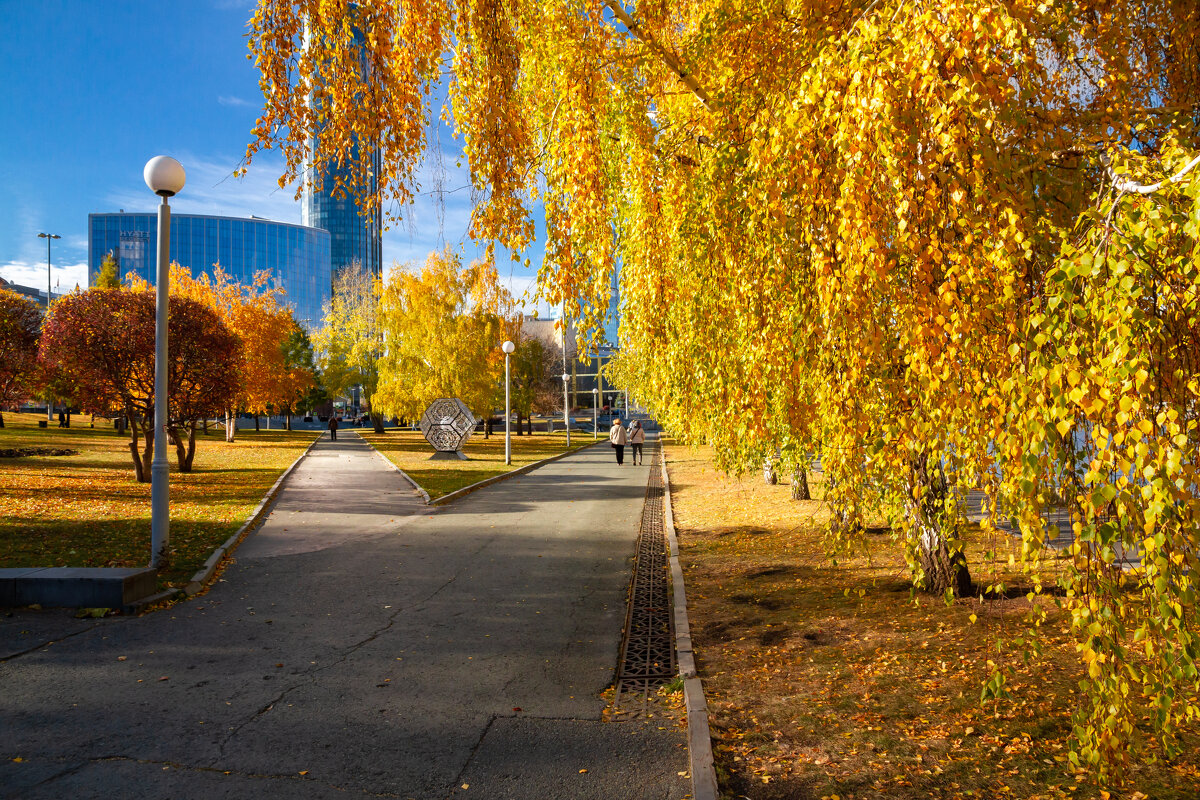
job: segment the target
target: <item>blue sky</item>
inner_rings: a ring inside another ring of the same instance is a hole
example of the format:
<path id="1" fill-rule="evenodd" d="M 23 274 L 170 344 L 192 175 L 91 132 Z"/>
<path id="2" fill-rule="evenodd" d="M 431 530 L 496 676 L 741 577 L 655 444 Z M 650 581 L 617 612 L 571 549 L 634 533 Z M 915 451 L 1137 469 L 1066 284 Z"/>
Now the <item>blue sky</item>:
<path id="1" fill-rule="evenodd" d="M 244 179 L 230 177 L 242 158 L 262 100 L 253 64 L 246 58 L 246 25 L 254 3 L 241 0 L 0 0 L 0 28 L 6 35 L 0 54 L 0 109 L 0 276 L 22 285 L 46 286 L 46 242 L 36 236 L 43 231 L 63 236 L 52 243 L 52 279 L 56 291 L 87 285 L 87 217 L 90 212 L 153 211 L 157 201 L 142 180 L 146 160 L 162 153 L 179 159 L 187 173 L 186 187 L 171 203 L 175 212 L 261 217 L 299 224 L 301 211 L 290 190 L 277 187 L 283 161 L 272 152 L 258 155 Z M 430 195 L 422 196 L 403 221 L 384 234 L 383 253 L 386 265 L 423 260 L 427 253 L 448 244 L 469 259 L 479 252 L 466 238 L 470 191 L 448 194 L 441 209 Z M 455 167 L 457 144 L 444 129 L 441 134 L 446 190 L 467 185 L 465 170 Z M 518 297 L 531 285 L 534 272 L 504 261 L 497 266 Z M 422 188 L 433 187 L 434 158 L 422 171 Z"/>

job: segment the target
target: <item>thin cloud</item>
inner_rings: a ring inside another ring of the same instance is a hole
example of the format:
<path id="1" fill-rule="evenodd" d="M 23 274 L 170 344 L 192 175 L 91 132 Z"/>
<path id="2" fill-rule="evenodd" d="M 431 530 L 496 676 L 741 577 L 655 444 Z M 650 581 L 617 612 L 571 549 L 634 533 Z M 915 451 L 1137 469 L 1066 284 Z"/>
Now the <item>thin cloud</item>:
<path id="1" fill-rule="evenodd" d="M 217 97 L 217 102 L 222 105 L 232 107 L 253 107 L 252 103 L 242 98 L 234 96 L 221 95 Z"/>
<path id="2" fill-rule="evenodd" d="M 187 177 L 184 189 L 172 199 L 172 208 L 176 213 L 242 217 L 255 216 L 282 222 L 300 223 L 300 206 L 294 199 L 294 187 L 279 188 L 278 177 L 282 172 L 282 160 L 266 158 L 254 161 L 245 177 L 234 177 L 233 172 L 240 165 L 236 159 L 207 158 L 188 154 L 177 154 L 177 158 L 184 167 Z M 112 211 L 122 207 L 129 211 L 153 212 L 157 204 L 140 182 L 121 187 L 105 198 Z"/>
<path id="3" fill-rule="evenodd" d="M 43 262 L 12 261 L 0 266 L 0 276 L 14 284 L 44 290 L 47 282 L 47 265 Z M 86 263 L 63 264 L 52 264 L 50 271 L 50 280 L 54 294 L 70 292 L 77 285 L 84 290 L 89 286 L 89 271 Z"/>

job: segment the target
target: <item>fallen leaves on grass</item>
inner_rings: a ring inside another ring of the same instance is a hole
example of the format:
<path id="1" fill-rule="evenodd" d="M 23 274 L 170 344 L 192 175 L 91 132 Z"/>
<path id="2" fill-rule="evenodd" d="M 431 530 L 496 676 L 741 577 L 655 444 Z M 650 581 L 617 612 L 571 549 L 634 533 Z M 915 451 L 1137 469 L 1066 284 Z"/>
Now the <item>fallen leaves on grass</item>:
<path id="1" fill-rule="evenodd" d="M 150 484 L 138 484 L 134 478 L 127 437 L 120 436 L 110 427 L 87 428 L 86 417 L 76 416 L 72 428 L 36 428 L 38 415 L 5 413 L 5 427 L 0 430 L 0 447 L 16 449 L 38 447 L 74 450 L 73 456 L 38 456 L 0 460 L 0 567 L 141 567 L 147 562 L 150 548 Z M 161 578 L 165 585 L 185 584 L 219 545 L 242 525 L 280 474 L 302 453 L 317 433 L 304 431 L 240 431 L 237 443 L 229 444 L 215 430 L 207 436 L 199 433 L 193 472 L 178 474 L 171 452 L 171 565 Z"/>
<path id="2" fill-rule="evenodd" d="M 1030 601 L 1021 590 L 993 599 L 945 600 L 912 594 L 904 565 L 883 540 L 877 546 L 869 536 L 862 552 L 838 553 L 832 566 L 821 528 L 827 517 L 819 501 L 791 501 L 788 486 L 724 477 L 712 469 L 703 453 L 668 445 L 673 504 L 687 586 L 693 639 L 709 705 L 715 757 L 724 793 L 753 800 L 774 800 L 793 797 L 886 798 L 1100 798 L 1098 786 L 1068 759 L 1078 676 L 1074 642 L 1058 625 L 1045 624 L 1036 632 L 1043 655 L 1025 661 L 1021 640 L 1029 635 Z M 1184 755 L 1174 764 L 1143 762 L 1131 776 L 1132 787 L 1156 798 L 1190 798 L 1200 757 L 1195 730 L 1188 732 Z M 1004 675 L 1002 700 L 980 704 L 980 685 L 994 673 Z M 980 549 L 1007 547 L 1005 542 L 973 541 L 968 552 L 979 562 Z M 1059 613 L 1051 596 L 1037 599 L 1053 623 Z M 1002 575 L 1010 584 L 1021 576 Z"/>

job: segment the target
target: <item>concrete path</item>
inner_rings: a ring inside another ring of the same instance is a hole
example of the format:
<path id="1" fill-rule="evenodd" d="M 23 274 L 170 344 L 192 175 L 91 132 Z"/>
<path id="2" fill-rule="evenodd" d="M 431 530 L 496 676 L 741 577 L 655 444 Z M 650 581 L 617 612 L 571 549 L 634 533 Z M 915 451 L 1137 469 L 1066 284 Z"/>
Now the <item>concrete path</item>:
<path id="1" fill-rule="evenodd" d="M 207 594 L 147 617 L 78 621 L 63 612 L 18 610 L 0 622 L 0 796 L 7 798 L 117 797 L 179 798 L 682 798 L 689 792 L 684 731 L 652 721 L 604 723 L 598 694 L 610 683 L 617 660 L 629 572 L 648 468 L 615 465 L 610 447 L 596 447 L 478 492 L 446 508 L 431 509 L 356 435 L 320 442 L 289 479 L 268 520 L 236 553 L 236 562 Z"/>

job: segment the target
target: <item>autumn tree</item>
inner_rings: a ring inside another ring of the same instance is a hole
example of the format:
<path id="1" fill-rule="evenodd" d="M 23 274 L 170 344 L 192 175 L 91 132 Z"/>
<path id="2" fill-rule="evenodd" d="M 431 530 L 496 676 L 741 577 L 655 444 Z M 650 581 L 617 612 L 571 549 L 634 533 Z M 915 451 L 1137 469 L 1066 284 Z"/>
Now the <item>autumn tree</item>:
<path id="1" fill-rule="evenodd" d="M 1192 1 L 1007 0 L 986 4 L 957 0 L 628 3 L 617 0 L 431 2 L 415 7 L 263 0 L 252 22 L 251 44 L 271 93 L 252 146 L 282 146 L 295 178 L 306 136 L 320 129 L 346 141 L 391 137 L 384 197 L 408 197 L 428 111 L 420 101 L 444 52 L 453 70 L 451 105 L 478 198 L 471 235 L 519 251 L 532 239 L 532 210 L 544 208 L 546 237 L 539 291 L 587 331 L 599 328 L 616 264 L 621 267 L 622 346 L 613 371 L 684 440 L 712 444 L 721 467 L 742 471 L 778 448 L 799 463 L 819 451 L 838 543 L 853 546 L 868 513 L 889 520 L 918 587 L 943 595 L 988 590 L 967 565 L 961 494 L 977 487 L 989 498 L 985 528 L 1015 516 L 1035 587 L 1046 535 L 1038 511 L 1066 501 L 1080 542 L 1067 600 L 1080 646 L 1087 701 L 1075 731 L 1080 755 L 1106 775 L 1119 768 L 1137 739 L 1137 697 L 1168 753 L 1177 724 L 1196 715 L 1176 686 L 1196 687 L 1192 617 L 1174 610 L 1191 602 L 1187 554 L 1197 535 L 1183 510 L 1197 504 L 1197 487 L 1171 458 L 1200 448 L 1188 375 L 1190 299 L 1198 293 L 1187 256 L 1197 238 L 1180 212 L 1193 182 L 1143 201 L 1129 196 L 1109 168 L 1169 172 L 1197 148 L 1200 21 Z M 1146 569 L 1136 584 L 1166 624 L 1138 627 L 1150 672 L 1134 665 L 1110 544 L 1118 538 L 1171 565 Z M 368 31 L 369 62 L 391 66 L 366 73 L 337 52 L 336 38 L 352 28 Z M 352 102 L 308 105 L 304 95 L 317 79 L 343 98 L 371 96 L 369 115 Z M 330 36 L 314 47 L 300 36 L 304 21 Z M 350 182 L 366 187 L 369 167 L 361 164 Z"/>
<path id="2" fill-rule="evenodd" d="M 382 282 L 365 266 L 357 262 L 336 271 L 333 283 L 332 297 L 326 308 L 322 326 L 313 339 L 319 366 L 327 390 L 334 396 L 350 392 L 354 387 L 360 387 L 376 433 L 383 433 L 383 411 L 373 402 L 379 382 L 379 361 L 383 353 L 383 333 L 379 316 Z"/>
<path id="3" fill-rule="evenodd" d="M 386 413 L 417 419 L 434 399 L 445 397 L 460 398 L 477 417 L 489 417 L 494 407 L 497 384 L 503 381 L 503 354 L 498 347 L 512 321 L 512 299 L 501 285 L 494 265 L 489 262 L 476 262 L 464 268 L 458 256 L 448 251 L 431 253 L 418 273 L 397 266 L 389 273 L 382 297 L 380 313 L 383 342 L 377 402 Z"/>
<path id="4" fill-rule="evenodd" d="M 277 407 L 285 414 L 287 430 L 292 430 L 292 414 L 309 410 L 322 401 L 324 392 L 318 381 L 314 350 L 308 332 L 296 322 L 291 316 L 291 331 L 282 346 L 284 373 L 284 378 L 281 383 Z"/>
<path id="5" fill-rule="evenodd" d="M 515 352 L 511 355 L 511 403 L 518 417 L 517 430 L 520 435 L 522 416 L 527 422 L 532 434 L 532 424 L 531 417 L 534 412 L 553 413 L 561 409 L 561 378 L 563 363 L 561 357 L 548 347 L 538 337 L 520 333 L 517 340 Z"/>
<path id="6" fill-rule="evenodd" d="M 32 392 L 32 380 L 36 372 L 38 341 L 41 325 L 41 313 L 35 302 L 10 290 L 0 289 L 0 411 L 28 397 Z M 0 412 L 0 427 L 4 427 L 3 416 Z"/>
<path id="7" fill-rule="evenodd" d="M 120 275 L 118 262 L 113 252 L 109 251 L 103 257 L 99 270 L 93 278 L 91 284 L 91 288 L 119 289 L 122 285 Z"/>
<path id="8" fill-rule="evenodd" d="M 150 292 L 95 289 L 65 297 L 53 306 L 44 326 L 38 358 L 46 368 L 67 374 L 75 387 L 77 399 L 84 409 L 97 413 L 119 410 L 131 423 L 130 449 L 137 481 L 148 482 L 153 451 L 154 410 L 155 296 Z M 191 471 L 197 421 L 218 412 L 237 387 L 238 340 L 210 309 L 186 297 L 171 299 L 168 320 L 168 429 L 176 448 L 180 472 Z M 139 434 L 144 440 L 139 451 Z"/>
<path id="9" fill-rule="evenodd" d="M 188 268 L 172 262 L 170 273 L 171 295 L 191 298 L 213 309 L 241 342 L 238 358 L 238 391 L 230 395 L 224 408 L 226 419 L 226 441 L 233 442 L 236 435 L 236 412 L 245 410 L 256 415 L 294 408 L 298 397 L 305 395 L 313 384 L 316 375 L 297 359 L 303 356 L 292 348 L 298 326 L 289 308 L 285 306 L 283 288 L 272 284 L 269 271 L 259 271 L 250 285 L 233 280 L 219 265 L 214 265 L 211 276 L 205 272 L 194 278 Z M 131 282 L 134 290 L 150 290 L 149 284 L 140 278 Z"/>

